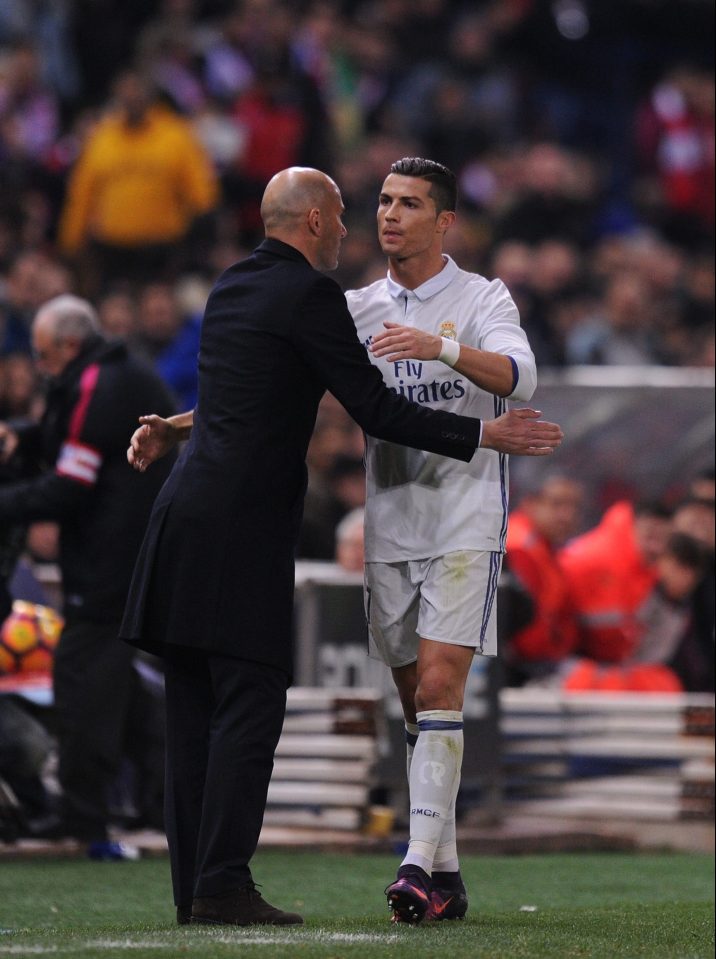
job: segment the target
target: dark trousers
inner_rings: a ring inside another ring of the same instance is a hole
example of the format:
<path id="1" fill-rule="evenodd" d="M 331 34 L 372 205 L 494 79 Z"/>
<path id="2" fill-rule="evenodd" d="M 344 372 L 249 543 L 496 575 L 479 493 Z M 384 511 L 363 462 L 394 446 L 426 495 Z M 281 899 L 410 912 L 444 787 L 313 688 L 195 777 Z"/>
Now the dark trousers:
<path id="1" fill-rule="evenodd" d="M 239 889 L 251 879 L 249 863 L 254 854 L 260 834 L 275 751 L 282 728 L 286 704 L 287 674 L 274 667 L 209 652 L 178 647 L 165 647 L 166 714 L 167 718 L 166 753 L 165 818 L 170 855 L 175 904 L 187 908 L 194 898 L 217 895 Z"/>
<path id="2" fill-rule="evenodd" d="M 59 755 L 59 779 L 62 790 L 61 805 L 64 825 L 69 834 L 88 841 L 106 839 L 109 814 L 108 809 L 109 790 L 117 774 L 123 753 L 133 692 L 138 680 L 132 665 L 134 650 L 118 639 L 119 623 L 100 624 L 81 621 L 67 621 L 55 654 L 53 673 L 54 706 Z"/>

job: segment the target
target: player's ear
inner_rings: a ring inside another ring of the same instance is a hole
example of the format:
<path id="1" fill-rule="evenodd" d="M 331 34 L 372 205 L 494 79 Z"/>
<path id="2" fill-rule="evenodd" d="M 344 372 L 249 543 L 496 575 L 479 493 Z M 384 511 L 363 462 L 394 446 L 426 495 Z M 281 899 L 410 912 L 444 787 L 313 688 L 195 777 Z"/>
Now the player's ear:
<path id="1" fill-rule="evenodd" d="M 444 210 L 438 215 L 437 224 L 437 230 L 441 233 L 446 233 L 455 222 L 456 218 L 455 212 Z"/>

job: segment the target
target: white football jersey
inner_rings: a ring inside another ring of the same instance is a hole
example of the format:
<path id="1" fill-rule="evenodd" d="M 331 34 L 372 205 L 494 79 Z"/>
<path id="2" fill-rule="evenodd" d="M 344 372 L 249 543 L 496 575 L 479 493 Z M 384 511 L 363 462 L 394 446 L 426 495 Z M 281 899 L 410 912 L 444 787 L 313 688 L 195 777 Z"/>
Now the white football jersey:
<path id="1" fill-rule="evenodd" d="M 396 562 L 429 558 L 464 549 L 504 552 L 507 525 L 508 491 L 507 456 L 479 448 L 469 463 L 366 437 L 367 495 L 365 518 L 365 561 Z M 462 270 L 447 256 L 444 270 L 412 292 L 403 288 L 390 277 L 359 290 L 345 293 L 360 339 L 368 348 L 374 336 L 385 329 L 385 321 L 416 327 L 478 349 L 511 356 L 518 381 L 509 399 L 528 402 L 536 387 L 536 363 L 524 332 L 520 327 L 518 311 L 504 284 Z M 463 375 L 442 362 L 413 360 L 392 362 L 369 355 L 390 388 L 419 404 L 489 420 L 506 411 L 506 401 L 475 386 Z"/>

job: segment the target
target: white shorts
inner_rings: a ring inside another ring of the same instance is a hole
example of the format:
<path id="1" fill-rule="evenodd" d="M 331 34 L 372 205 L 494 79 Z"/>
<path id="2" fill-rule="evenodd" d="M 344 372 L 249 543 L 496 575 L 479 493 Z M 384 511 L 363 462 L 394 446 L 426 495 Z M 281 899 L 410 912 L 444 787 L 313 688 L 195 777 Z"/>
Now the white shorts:
<path id="1" fill-rule="evenodd" d="M 476 653 L 494 657 L 497 652 L 497 637 L 495 599 L 502 562 L 502 553 L 462 550 L 431 559 L 393 563 L 370 562 L 365 564 L 365 606 L 369 637 L 369 655 L 394 668 L 416 661 L 420 638 L 456 645 L 474 647 Z"/>

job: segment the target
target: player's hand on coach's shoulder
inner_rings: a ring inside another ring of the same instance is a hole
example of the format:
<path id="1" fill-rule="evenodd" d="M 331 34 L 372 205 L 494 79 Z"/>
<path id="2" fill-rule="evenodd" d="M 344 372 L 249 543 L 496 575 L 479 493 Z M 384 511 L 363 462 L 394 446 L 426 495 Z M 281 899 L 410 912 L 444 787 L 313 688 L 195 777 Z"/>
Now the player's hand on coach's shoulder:
<path id="1" fill-rule="evenodd" d="M 483 420 L 482 427 L 481 448 L 491 449 L 498 452 L 516 455 L 539 456 L 549 455 L 562 443 L 563 432 L 557 424 L 540 420 L 541 412 L 528 408 L 511 409 L 494 420 Z"/>

